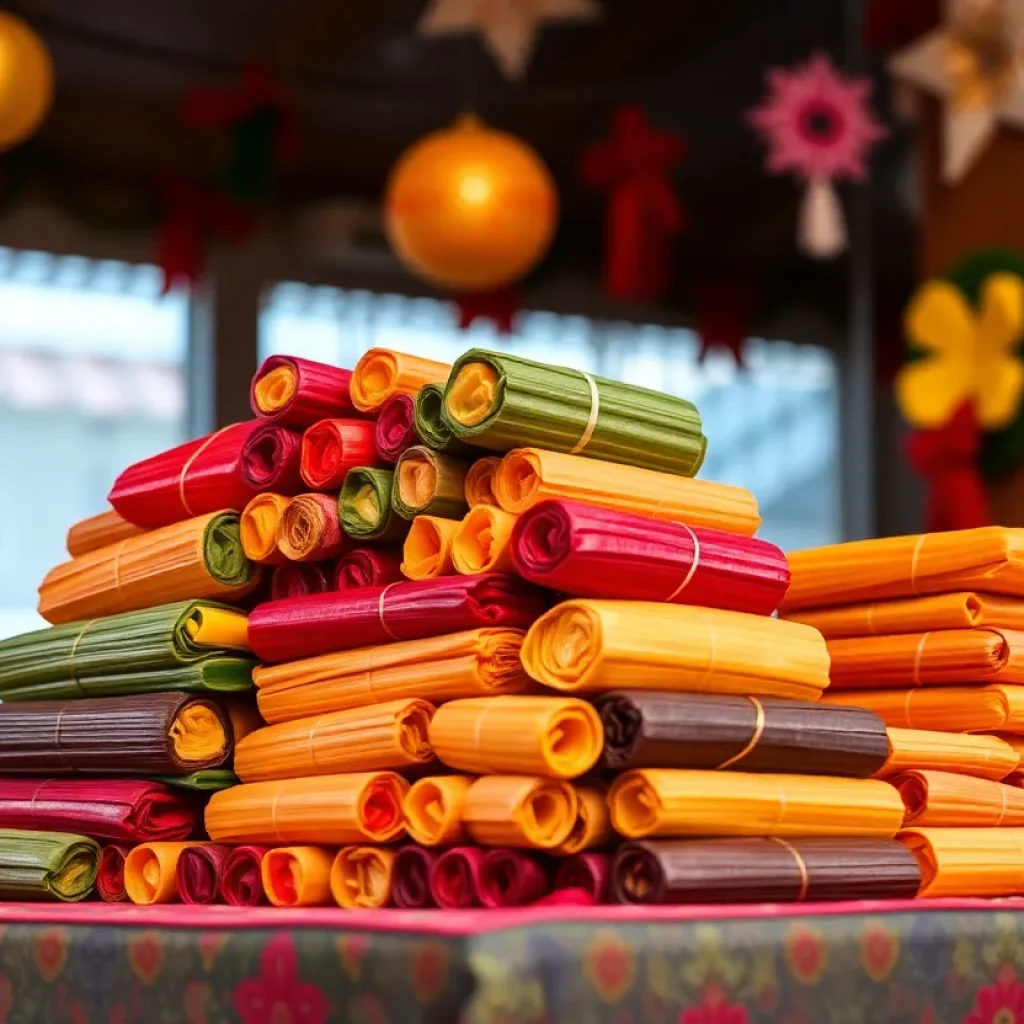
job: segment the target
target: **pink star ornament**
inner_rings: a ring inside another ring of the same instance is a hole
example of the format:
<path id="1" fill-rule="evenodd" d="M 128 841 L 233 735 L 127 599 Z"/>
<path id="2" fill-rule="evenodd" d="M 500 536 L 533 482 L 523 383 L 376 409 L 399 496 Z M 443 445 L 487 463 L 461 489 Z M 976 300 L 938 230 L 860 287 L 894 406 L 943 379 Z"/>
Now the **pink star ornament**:
<path id="1" fill-rule="evenodd" d="M 889 133 L 875 118 L 869 99 L 874 85 L 869 78 L 846 75 L 835 67 L 827 55 L 819 53 L 792 68 L 774 68 L 767 71 L 768 93 L 762 104 L 750 111 L 748 119 L 767 145 L 766 172 L 775 175 L 792 173 L 807 185 L 800 214 L 798 245 L 809 255 L 822 259 L 833 258 L 845 250 L 847 244 L 845 219 L 834 185 L 838 180 L 863 181 L 867 178 L 867 156 L 874 144 Z"/>

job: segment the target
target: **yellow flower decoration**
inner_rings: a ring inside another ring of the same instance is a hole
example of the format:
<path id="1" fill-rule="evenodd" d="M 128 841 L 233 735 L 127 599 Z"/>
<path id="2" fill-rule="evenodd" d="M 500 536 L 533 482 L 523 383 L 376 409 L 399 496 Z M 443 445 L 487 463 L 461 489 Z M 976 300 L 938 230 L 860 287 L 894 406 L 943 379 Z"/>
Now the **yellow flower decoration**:
<path id="1" fill-rule="evenodd" d="M 1024 365 L 1015 353 L 1024 331 L 1024 280 L 1012 273 L 995 273 L 986 278 L 981 288 L 979 313 L 973 310 L 961 290 L 950 282 L 937 280 L 926 283 L 916 292 L 905 313 L 905 328 L 909 342 L 928 353 L 921 359 L 903 366 L 896 380 L 896 395 L 902 415 L 914 428 L 931 429 L 943 427 L 964 403 L 971 403 L 981 428 L 991 431 L 1009 426 L 1018 413 L 1024 388 Z"/>

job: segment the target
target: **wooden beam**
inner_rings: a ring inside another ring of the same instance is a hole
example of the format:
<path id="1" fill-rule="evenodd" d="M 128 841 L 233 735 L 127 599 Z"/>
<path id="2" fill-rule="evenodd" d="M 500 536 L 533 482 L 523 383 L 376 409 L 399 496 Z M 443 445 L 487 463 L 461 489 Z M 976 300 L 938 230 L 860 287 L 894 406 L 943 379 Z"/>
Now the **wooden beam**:
<path id="1" fill-rule="evenodd" d="M 309 71 L 326 63 L 335 61 L 361 44 L 388 12 L 391 5 L 388 0 L 300 0 L 291 6 L 286 17 L 253 57 L 279 75 Z"/>

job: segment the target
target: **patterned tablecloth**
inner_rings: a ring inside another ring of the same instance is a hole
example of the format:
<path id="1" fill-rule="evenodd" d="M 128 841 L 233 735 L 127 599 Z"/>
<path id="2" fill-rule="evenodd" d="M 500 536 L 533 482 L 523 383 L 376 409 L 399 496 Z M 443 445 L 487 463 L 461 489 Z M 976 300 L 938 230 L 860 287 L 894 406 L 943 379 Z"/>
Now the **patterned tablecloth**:
<path id="1" fill-rule="evenodd" d="M 237 911 L 224 908 L 139 908 L 90 904 L 67 907 L 0 905 L 0 1024 L 329 1024 L 642 1024 L 1024 1024 L 1024 902 L 938 901 L 934 902 L 823 905 L 796 911 L 783 907 L 690 908 L 665 910 L 545 908 L 513 912 L 455 912 Z"/>

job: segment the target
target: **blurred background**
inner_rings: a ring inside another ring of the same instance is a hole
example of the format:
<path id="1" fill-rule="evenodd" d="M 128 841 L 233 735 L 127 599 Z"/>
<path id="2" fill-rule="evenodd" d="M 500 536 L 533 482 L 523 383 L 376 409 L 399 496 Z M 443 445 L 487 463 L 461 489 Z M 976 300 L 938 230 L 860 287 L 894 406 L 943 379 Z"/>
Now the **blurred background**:
<path id="1" fill-rule="evenodd" d="M 702 475 L 753 489 L 761 502 L 764 537 L 789 549 L 923 528 L 925 492 L 906 462 L 892 382 L 907 349 L 900 314 L 919 284 L 977 248 L 1018 243 L 1017 185 L 1024 148 L 1010 91 L 985 93 L 991 124 L 955 177 L 949 173 L 949 90 L 963 88 L 945 57 L 920 58 L 921 43 L 959 31 L 939 4 L 906 0 L 719 0 L 487 0 L 229 0 L 142 4 L 118 0 L 30 0 L 3 5 L 0 32 L 0 475 L 6 483 L 0 545 L 0 637 L 34 627 L 37 583 L 63 557 L 67 525 L 104 508 L 106 493 L 121 467 L 187 438 L 247 417 L 249 381 L 261 358 L 287 352 L 349 367 L 375 344 L 449 361 L 470 346 L 494 347 L 671 392 L 697 402 L 710 443 Z M 495 255 L 506 249 L 518 272 L 463 286 L 451 267 L 474 260 L 459 213 L 444 205 L 445 158 L 426 174 L 402 162 L 421 140 L 439 131 L 438 145 L 473 150 L 517 223 L 537 226 L 546 241 L 530 249 L 517 227 L 491 237 Z M 501 158 L 488 168 L 488 133 L 495 128 L 548 169 L 557 204 L 543 214 L 520 179 L 502 184 Z M 987 36 L 1011 41 L 1010 5 L 993 4 L 1005 19 Z M 396 200 L 403 167 L 412 191 Z"/>

